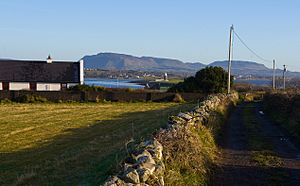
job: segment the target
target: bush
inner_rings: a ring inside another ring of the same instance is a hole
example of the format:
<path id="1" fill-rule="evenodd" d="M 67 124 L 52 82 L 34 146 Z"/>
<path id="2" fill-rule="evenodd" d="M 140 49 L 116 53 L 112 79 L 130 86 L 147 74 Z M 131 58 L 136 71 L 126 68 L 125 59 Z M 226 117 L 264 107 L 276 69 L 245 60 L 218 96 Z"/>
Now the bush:
<path id="1" fill-rule="evenodd" d="M 226 91 L 227 87 L 228 74 L 225 70 L 220 67 L 206 67 L 196 73 L 195 77 L 190 77 L 184 80 L 184 82 L 179 83 L 175 85 L 168 90 L 170 92 L 191 92 L 212 93 L 222 93 Z M 232 77 L 231 80 L 233 79 Z"/>
<path id="2" fill-rule="evenodd" d="M 174 97 L 172 101 L 178 103 L 183 103 L 184 101 L 184 100 L 180 94 L 178 93 L 177 92 L 174 96 Z"/>
<path id="3" fill-rule="evenodd" d="M 23 95 L 16 98 L 15 101 L 21 103 L 44 103 L 49 101 L 47 99 L 40 96 L 33 95 L 29 95 L 25 94 L 27 95 Z"/>
<path id="4" fill-rule="evenodd" d="M 11 103 L 13 102 L 9 99 L 5 98 L 5 99 L 0 100 L 0 103 L 4 103 L 3 104 L 7 103 Z"/>
<path id="5" fill-rule="evenodd" d="M 90 91 L 101 92 L 105 91 L 105 88 L 103 87 L 98 86 L 82 85 L 77 85 L 72 87 L 71 87 L 67 90 L 78 91 Z"/>
<path id="6" fill-rule="evenodd" d="M 168 89 L 168 92 L 198 92 L 200 91 L 197 85 L 195 77 L 189 77 L 185 79 L 184 78 L 184 82 L 180 82 L 180 83 L 174 85 Z"/>

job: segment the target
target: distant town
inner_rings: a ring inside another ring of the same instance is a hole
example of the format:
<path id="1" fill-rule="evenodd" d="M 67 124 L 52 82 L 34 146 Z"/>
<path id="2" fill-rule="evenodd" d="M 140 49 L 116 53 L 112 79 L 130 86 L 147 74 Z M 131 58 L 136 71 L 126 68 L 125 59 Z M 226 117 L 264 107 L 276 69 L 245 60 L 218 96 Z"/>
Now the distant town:
<path id="1" fill-rule="evenodd" d="M 150 80 L 161 79 L 164 77 L 165 73 L 163 72 L 147 72 L 143 71 L 127 70 L 112 70 L 92 69 L 85 69 L 85 77 L 88 78 L 94 78 L 113 79 L 134 79 L 139 80 L 137 79 L 145 80 L 143 79 Z M 179 74 L 171 73 L 167 73 L 169 79 L 182 79 L 188 76 L 186 76 Z"/>

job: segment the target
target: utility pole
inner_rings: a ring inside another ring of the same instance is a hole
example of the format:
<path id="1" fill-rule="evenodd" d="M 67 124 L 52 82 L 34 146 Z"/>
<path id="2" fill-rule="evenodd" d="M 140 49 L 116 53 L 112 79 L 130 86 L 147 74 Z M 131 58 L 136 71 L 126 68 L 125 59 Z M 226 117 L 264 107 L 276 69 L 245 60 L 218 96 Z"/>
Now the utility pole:
<path id="1" fill-rule="evenodd" d="M 227 93 L 230 94 L 230 90 L 231 84 L 230 86 L 231 78 L 231 67 L 232 55 L 233 39 L 233 33 L 234 29 L 233 24 L 230 28 L 230 32 L 229 47 L 229 52 L 228 67 L 228 82 L 227 87 L 228 85 L 227 89 L 228 87 Z"/>
<path id="2" fill-rule="evenodd" d="M 283 70 L 283 89 L 285 92 L 285 86 L 286 88 L 285 83 L 286 79 L 285 74 L 287 70 L 286 65 L 283 65 L 284 69 Z"/>
<path id="3" fill-rule="evenodd" d="M 273 90 L 275 90 L 276 86 L 275 88 L 276 84 L 275 86 L 275 60 L 273 60 L 273 76 L 272 83 L 273 81 L 272 86 Z"/>

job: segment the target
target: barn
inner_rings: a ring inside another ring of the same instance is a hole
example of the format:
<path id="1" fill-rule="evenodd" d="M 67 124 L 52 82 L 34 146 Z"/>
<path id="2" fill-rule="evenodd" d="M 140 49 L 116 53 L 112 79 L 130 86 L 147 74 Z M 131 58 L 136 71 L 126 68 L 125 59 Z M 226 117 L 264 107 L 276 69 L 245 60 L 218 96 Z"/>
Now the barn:
<path id="1" fill-rule="evenodd" d="M 0 90 L 21 90 L 44 91 L 60 91 L 76 85 L 83 84 L 84 79 L 83 64 L 83 59 L 77 62 L 71 61 L 53 61 L 49 55 L 47 59 L 43 61 L 31 60 L 16 60 L 0 59 Z"/>

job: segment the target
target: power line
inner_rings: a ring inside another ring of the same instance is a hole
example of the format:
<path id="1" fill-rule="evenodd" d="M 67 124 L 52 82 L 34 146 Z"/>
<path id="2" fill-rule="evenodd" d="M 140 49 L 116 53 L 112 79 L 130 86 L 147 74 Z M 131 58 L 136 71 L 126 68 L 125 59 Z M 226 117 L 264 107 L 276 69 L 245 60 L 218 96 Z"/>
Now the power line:
<path id="1" fill-rule="evenodd" d="M 235 29 L 233 32 L 236 37 L 237 35 L 237 37 L 244 46 L 252 53 L 258 58 L 263 61 L 268 62 L 272 62 L 272 60 L 268 60 L 264 58 L 259 55 L 246 44 L 243 40 L 235 31 Z"/>

